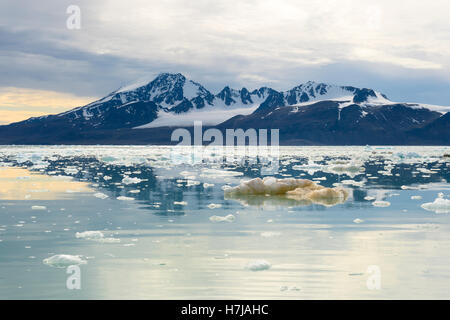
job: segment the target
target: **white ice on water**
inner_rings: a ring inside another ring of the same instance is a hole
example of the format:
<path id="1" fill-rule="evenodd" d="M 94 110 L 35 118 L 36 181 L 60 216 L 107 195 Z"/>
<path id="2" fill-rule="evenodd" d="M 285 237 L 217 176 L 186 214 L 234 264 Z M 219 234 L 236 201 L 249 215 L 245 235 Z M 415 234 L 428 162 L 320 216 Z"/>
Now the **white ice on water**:
<path id="1" fill-rule="evenodd" d="M 436 213 L 450 213 L 450 200 L 448 199 L 444 199 L 444 195 L 443 193 L 439 193 L 437 198 L 433 202 L 425 203 L 421 205 L 422 208 L 428 211 L 432 211 Z"/>
<path id="2" fill-rule="evenodd" d="M 43 260 L 43 263 L 48 265 L 52 267 L 60 268 L 64 268 L 72 265 L 76 265 L 87 264 L 87 261 L 82 258 L 82 256 L 78 255 L 60 254 L 59 255 L 55 255 L 50 257 Z"/>

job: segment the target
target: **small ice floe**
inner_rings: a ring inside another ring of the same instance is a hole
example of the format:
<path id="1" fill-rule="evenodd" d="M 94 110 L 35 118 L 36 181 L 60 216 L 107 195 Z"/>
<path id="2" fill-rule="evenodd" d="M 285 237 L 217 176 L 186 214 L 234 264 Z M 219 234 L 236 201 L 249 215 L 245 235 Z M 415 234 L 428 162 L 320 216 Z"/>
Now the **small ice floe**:
<path id="1" fill-rule="evenodd" d="M 357 218 L 353 220 L 354 223 L 359 224 L 363 222 L 364 222 L 364 220 Z"/>
<path id="2" fill-rule="evenodd" d="M 201 183 L 200 181 L 192 180 L 187 180 L 186 185 L 186 187 L 195 186 L 200 185 Z"/>
<path id="3" fill-rule="evenodd" d="M 76 168 L 70 167 L 66 168 L 65 167 L 64 172 L 69 175 L 74 175 L 78 173 L 80 171 Z"/>
<path id="4" fill-rule="evenodd" d="M 214 184 L 207 183 L 203 183 L 203 188 L 206 188 L 204 189 L 211 187 L 215 186 L 214 185 Z"/>
<path id="5" fill-rule="evenodd" d="M 235 220 L 235 216 L 231 214 L 230 214 L 226 216 L 211 216 L 209 219 L 210 221 L 215 222 L 233 222 Z"/>
<path id="6" fill-rule="evenodd" d="M 132 201 L 136 199 L 132 197 L 120 196 L 116 198 L 117 200 L 126 201 Z"/>
<path id="7" fill-rule="evenodd" d="M 260 271 L 267 270 L 271 268 L 271 264 L 265 260 L 257 260 L 247 264 L 246 269 L 250 270 L 251 271 Z"/>
<path id="8" fill-rule="evenodd" d="M 216 204 L 212 203 L 207 206 L 209 209 L 214 209 L 219 208 L 223 205 L 219 204 Z"/>
<path id="9" fill-rule="evenodd" d="M 403 190 L 416 190 L 420 188 L 417 187 L 402 185 L 401 188 Z"/>
<path id="10" fill-rule="evenodd" d="M 422 196 L 417 195 L 415 196 L 411 196 L 411 199 L 414 200 L 421 200 L 422 198 Z"/>
<path id="11" fill-rule="evenodd" d="M 31 209 L 34 210 L 47 210 L 47 207 L 46 206 L 42 206 L 34 205 L 36 206 L 32 206 Z"/>
<path id="12" fill-rule="evenodd" d="M 129 193 L 134 194 L 140 193 L 141 191 L 137 189 L 133 190 L 130 190 Z"/>
<path id="13" fill-rule="evenodd" d="M 122 179 L 122 183 L 126 185 L 135 184 L 137 184 L 143 181 L 144 180 L 138 179 L 140 178 L 134 177 L 132 178 L 127 176 Z"/>
<path id="14" fill-rule="evenodd" d="M 421 205 L 422 208 L 428 211 L 432 211 L 436 213 L 450 213 L 450 200 L 448 199 L 444 199 L 444 195 L 443 193 L 439 193 L 437 198 L 433 202 L 425 203 Z"/>
<path id="15" fill-rule="evenodd" d="M 375 197 L 371 196 L 367 196 L 363 198 L 365 199 L 363 200 L 371 201 L 377 199 Z"/>
<path id="16" fill-rule="evenodd" d="M 391 203 L 387 201 L 383 201 L 380 200 L 372 202 L 372 205 L 378 207 L 386 207 L 390 206 Z"/>
<path id="17" fill-rule="evenodd" d="M 103 193 L 99 192 L 97 193 L 96 194 L 95 192 L 94 197 L 101 199 L 105 199 L 109 197 L 109 196 Z"/>
<path id="18" fill-rule="evenodd" d="M 61 254 L 59 255 L 55 255 L 49 258 L 43 260 L 43 263 L 48 265 L 52 267 L 60 268 L 64 268 L 73 265 L 87 264 L 87 261 L 83 259 L 81 255 L 75 255 Z"/>
<path id="19" fill-rule="evenodd" d="M 188 203 L 186 201 L 182 201 L 178 202 L 179 201 L 174 201 L 173 204 L 175 205 L 179 205 L 186 206 Z"/>
<path id="20" fill-rule="evenodd" d="M 269 231 L 267 232 L 263 232 L 260 234 L 262 237 L 269 238 L 274 237 L 281 236 L 281 233 L 279 232 L 273 232 Z"/>
<path id="21" fill-rule="evenodd" d="M 76 232 L 75 236 L 77 237 L 75 238 L 90 239 L 97 239 L 104 238 L 104 234 L 100 231 L 86 231 L 82 232 Z"/>

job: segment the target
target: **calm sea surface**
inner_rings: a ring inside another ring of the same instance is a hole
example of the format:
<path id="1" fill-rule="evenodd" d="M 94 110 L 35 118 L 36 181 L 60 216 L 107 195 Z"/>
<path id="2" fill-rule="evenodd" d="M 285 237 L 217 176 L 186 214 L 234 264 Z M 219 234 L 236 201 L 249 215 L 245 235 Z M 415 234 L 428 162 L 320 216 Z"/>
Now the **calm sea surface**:
<path id="1" fill-rule="evenodd" d="M 240 148 L 224 149 L 152 146 L 0 146 L 0 299 L 383 299 L 450 298 L 450 200 L 450 147 L 280 147 L 278 154 L 265 150 Z M 253 196 L 230 199 L 224 196 L 224 188 L 239 185 L 240 181 L 266 177 L 309 179 L 323 186 L 347 188 L 350 195 L 346 202 L 332 206 L 297 201 L 281 196 Z M 68 289 L 69 265 L 78 265 L 80 289 Z"/>

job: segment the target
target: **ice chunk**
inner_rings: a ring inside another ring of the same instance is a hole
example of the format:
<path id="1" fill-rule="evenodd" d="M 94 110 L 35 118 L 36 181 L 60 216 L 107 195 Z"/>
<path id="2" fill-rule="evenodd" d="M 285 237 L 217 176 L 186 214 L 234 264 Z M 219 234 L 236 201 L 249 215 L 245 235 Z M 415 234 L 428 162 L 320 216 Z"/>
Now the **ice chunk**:
<path id="1" fill-rule="evenodd" d="M 221 204 L 216 204 L 212 203 L 208 205 L 208 208 L 213 209 L 220 208 L 221 206 Z"/>
<path id="2" fill-rule="evenodd" d="M 378 207 L 386 207 L 390 206 L 390 202 L 386 201 L 384 201 L 378 200 L 380 201 L 376 201 L 372 202 L 372 205 Z"/>
<path id="3" fill-rule="evenodd" d="M 363 200 L 371 201 L 377 199 L 375 197 L 371 196 L 367 196 L 363 198 L 365 199 Z"/>
<path id="4" fill-rule="evenodd" d="M 348 192 L 342 188 L 326 188 L 317 184 L 313 181 L 305 179 L 297 179 L 293 178 L 279 179 L 272 177 L 266 177 L 263 179 L 257 178 L 243 182 L 238 186 L 224 190 L 225 196 L 234 199 L 243 199 L 247 197 L 262 196 L 269 196 L 294 200 L 301 204 L 305 205 L 315 203 L 327 206 L 335 205 L 346 201 L 348 197 Z M 250 199 L 254 202 L 259 199 Z"/>
<path id="5" fill-rule="evenodd" d="M 55 255 L 49 258 L 43 260 L 43 263 L 48 265 L 52 267 L 60 268 L 64 268 L 73 265 L 87 264 L 87 261 L 83 259 L 81 255 L 75 255 L 61 254 L 59 255 Z"/>
<path id="6" fill-rule="evenodd" d="M 226 216 L 211 216 L 209 219 L 214 222 L 233 222 L 235 220 L 235 216 L 231 214 L 230 214 Z"/>
<path id="7" fill-rule="evenodd" d="M 443 193 L 439 193 L 437 198 L 433 202 L 425 203 L 421 205 L 422 208 L 428 211 L 433 211 L 436 213 L 450 213 L 450 200 L 448 199 L 444 199 L 444 195 Z"/>
<path id="8" fill-rule="evenodd" d="M 352 221 L 357 224 L 364 222 L 364 220 L 357 218 Z"/>
<path id="9" fill-rule="evenodd" d="M 253 271 L 260 271 L 267 270 L 271 268 L 271 264 L 265 260 L 257 260 L 247 264 L 246 269 Z"/>
<path id="10" fill-rule="evenodd" d="M 136 200 L 132 197 L 120 196 L 116 198 L 117 200 L 126 201 L 131 201 Z"/>
<path id="11" fill-rule="evenodd" d="M 41 206 L 35 205 L 37 206 L 32 206 L 31 209 L 34 210 L 47 210 L 47 207 L 45 206 Z"/>
<path id="12" fill-rule="evenodd" d="M 102 199 L 105 199 L 109 197 L 109 196 L 103 193 L 99 192 L 97 193 L 96 194 L 95 192 L 94 197 Z"/>
<path id="13" fill-rule="evenodd" d="M 182 201 L 178 202 L 179 201 L 174 201 L 173 204 L 175 205 L 179 205 L 186 206 L 188 203 L 186 201 Z"/>
<path id="14" fill-rule="evenodd" d="M 269 238 L 270 237 L 274 237 L 281 236 L 281 233 L 279 232 L 272 232 L 268 231 L 270 232 L 262 232 L 261 235 L 263 237 Z"/>
<path id="15" fill-rule="evenodd" d="M 104 234 L 100 231 L 86 231 L 82 232 L 76 232 L 75 236 L 77 237 L 75 238 L 92 239 L 97 239 L 104 238 Z"/>
<path id="16" fill-rule="evenodd" d="M 421 200 L 422 198 L 422 196 L 417 195 L 415 196 L 411 196 L 411 199 L 414 200 Z"/>
<path id="17" fill-rule="evenodd" d="M 122 179 L 122 183 L 126 185 L 135 184 L 142 182 L 144 180 L 138 179 L 140 178 L 134 177 L 132 178 L 127 176 Z"/>
<path id="18" fill-rule="evenodd" d="M 245 195 L 256 195 L 269 194 L 267 195 L 285 194 L 289 191 L 293 190 L 297 188 L 305 188 L 311 186 L 317 186 L 313 181 L 304 179 L 297 179 L 291 178 L 279 179 L 272 177 L 265 177 L 264 179 L 258 178 L 253 179 L 248 181 L 244 181 L 238 186 L 224 190 L 226 195 L 238 194 Z"/>

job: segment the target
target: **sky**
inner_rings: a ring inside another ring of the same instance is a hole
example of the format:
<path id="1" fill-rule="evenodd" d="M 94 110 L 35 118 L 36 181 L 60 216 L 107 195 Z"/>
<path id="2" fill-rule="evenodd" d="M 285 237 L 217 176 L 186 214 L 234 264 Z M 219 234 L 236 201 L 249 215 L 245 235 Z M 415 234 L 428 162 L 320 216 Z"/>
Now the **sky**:
<path id="1" fill-rule="evenodd" d="M 203 85 L 212 92 L 217 92 L 226 85 L 237 88 L 245 87 L 251 89 L 268 86 L 278 90 L 287 90 L 309 80 L 334 84 L 371 88 L 382 92 L 395 101 L 450 105 L 450 0 L 421 1 L 417 0 L 323 0 L 319 1 L 287 0 L 213 0 L 130 0 L 126 1 L 98 0 L 1 0 L 0 6 L 0 125 L 40 115 L 57 113 L 89 103 L 137 79 L 153 77 L 162 72 L 178 72 Z M 80 28 L 68 28 L 68 20 L 73 23 L 73 11 L 67 11 L 73 4 L 80 9 Z"/>

